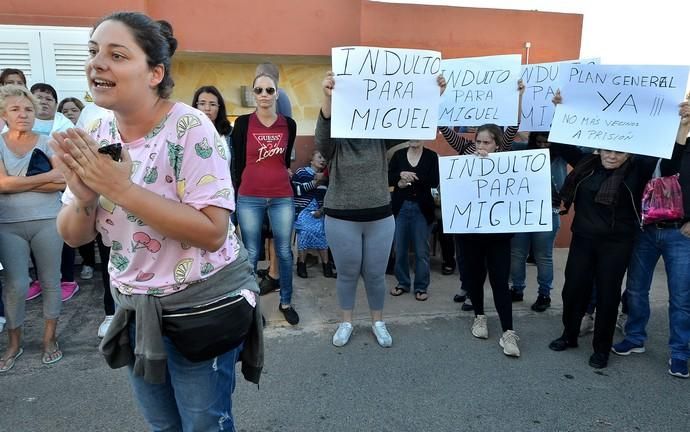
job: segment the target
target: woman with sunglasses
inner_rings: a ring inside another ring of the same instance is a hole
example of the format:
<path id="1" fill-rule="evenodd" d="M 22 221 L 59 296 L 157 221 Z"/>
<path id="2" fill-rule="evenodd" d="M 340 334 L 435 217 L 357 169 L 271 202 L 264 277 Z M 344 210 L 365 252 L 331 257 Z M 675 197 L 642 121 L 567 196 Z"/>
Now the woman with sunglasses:
<path id="1" fill-rule="evenodd" d="M 243 240 L 248 252 L 251 264 L 256 269 L 259 254 L 264 213 L 267 212 L 272 229 L 279 265 L 280 304 L 279 309 L 289 324 L 296 325 L 299 321 L 299 316 L 291 304 L 292 290 L 292 268 L 293 260 L 291 242 L 294 219 L 293 193 L 288 170 L 296 133 L 296 123 L 290 118 L 276 113 L 277 91 L 278 80 L 274 76 L 264 73 L 259 73 L 254 80 L 253 87 L 257 108 L 254 113 L 238 117 L 235 122 L 232 137 L 235 153 L 235 162 L 233 166 L 233 177 L 238 182 L 237 214 Z"/>

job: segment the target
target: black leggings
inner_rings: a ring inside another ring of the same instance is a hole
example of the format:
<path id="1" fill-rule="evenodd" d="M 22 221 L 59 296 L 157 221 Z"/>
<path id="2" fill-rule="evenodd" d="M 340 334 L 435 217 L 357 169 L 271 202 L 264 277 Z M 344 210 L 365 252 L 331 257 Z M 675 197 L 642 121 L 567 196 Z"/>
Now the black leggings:
<path id="1" fill-rule="evenodd" d="M 108 271 L 108 267 L 110 248 L 104 245 L 100 234 L 98 234 L 96 238 L 96 242 L 98 246 L 99 256 L 101 263 L 101 274 L 104 292 L 103 293 L 103 297 L 104 311 L 106 315 L 114 315 L 115 311 L 115 306 L 110 287 L 110 279 Z"/>
<path id="2" fill-rule="evenodd" d="M 104 292 L 103 295 L 103 300 L 104 310 L 106 315 L 114 315 L 115 310 L 114 301 L 110 289 L 110 280 L 108 272 L 108 265 L 110 248 L 104 245 L 100 234 L 98 234 L 95 240 L 98 249 L 101 266 L 101 275 Z M 94 241 L 79 247 L 79 252 L 83 260 L 83 264 L 91 267 L 95 267 L 95 254 Z"/>
<path id="3" fill-rule="evenodd" d="M 586 311 L 592 295 L 592 287 L 596 284 L 596 310 L 593 343 L 594 352 L 608 354 L 611 349 L 621 294 L 622 283 L 632 251 L 634 235 L 623 236 L 613 239 L 583 237 L 573 233 L 565 271 L 565 282 L 562 294 L 563 302 L 563 314 L 564 336 L 572 341 L 577 340 L 581 321 Z"/>
<path id="4" fill-rule="evenodd" d="M 462 266 L 463 287 L 467 290 L 476 315 L 484 315 L 484 284 L 488 273 L 494 299 L 494 304 L 500 319 L 503 331 L 513 330 L 512 311 L 512 302 L 509 289 L 509 280 L 511 257 L 511 234 L 459 234 L 456 238 L 459 243 L 463 253 Z"/>

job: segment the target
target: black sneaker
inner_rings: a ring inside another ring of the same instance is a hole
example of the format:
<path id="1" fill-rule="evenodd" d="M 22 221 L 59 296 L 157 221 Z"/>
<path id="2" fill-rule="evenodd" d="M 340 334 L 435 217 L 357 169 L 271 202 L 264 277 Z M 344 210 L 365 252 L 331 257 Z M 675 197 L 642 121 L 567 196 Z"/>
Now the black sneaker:
<path id="1" fill-rule="evenodd" d="M 259 285 L 260 289 L 260 295 L 262 296 L 275 291 L 278 291 L 280 288 L 279 279 L 274 279 L 267 274 L 266 277 L 260 281 Z"/>
<path id="2" fill-rule="evenodd" d="M 297 275 L 301 278 L 308 278 L 307 268 L 305 262 L 299 262 L 298 260 L 297 265 Z"/>
<path id="3" fill-rule="evenodd" d="M 543 312 L 550 307 L 551 304 L 551 300 L 549 296 L 545 296 L 540 294 L 534 304 L 532 304 L 531 309 L 534 311 L 539 312 Z"/>
<path id="4" fill-rule="evenodd" d="M 607 367 L 608 360 L 609 356 L 608 353 L 595 353 L 590 356 L 589 363 L 590 366 L 596 369 L 602 369 Z"/>
<path id="5" fill-rule="evenodd" d="M 280 304 L 279 306 L 279 311 L 283 314 L 285 319 L 289 324 L 294 325 L 295 325 L 299 323 L 299 316 L 293 307 L 290 304 L 287 308 L 283 308 Z"/>
<path id="6" fill-rule="evenodd" d="M 579 346 L 577 340 L 573 341 L 569 341 L 566 336 L 561 336 L 550 343 L 548 347 L 554 351 L 563 351 L 569 348 L 575 348 Z"/>
<path id="7" fill-rule="evenodd" d="M 454 273 L 455 271 L 455 266 L 453 265 L 448 264 L 444 264 L 442 265 L 442 269 L 441 271 L 442 275 L 450 275 Z"/>
<path id="8" fill-rule="evenodd" d="M 461 307 L 461 310 L 464 311 L 468 312 L 469 311 L 473 311 L 474 309 L 471 299 L 468 297 L 467 297 Z"/>
<path id="9" fill-rule="evenodd" d="M 511 298 L 512 302 L 522 302 L 524 297 L 523 293 L 522 292 L 518 292 L 514 290 L 511 289 Z"/>
<path id="10" fill-rule="evenodd" d="M 323 264 L 322 265 L 324 277 L 329 278 L 335 278 L 337 277 L 335 273 L 333 264 L 332 262 L 328 262 Z"/>
<path id="11" fill-rule="evenodd" d="M 260 278 L 264 278 L 268 275 L 269 269 L 267 268 L 265 269 L 259 269 L 256 271 L 256 275 Z"/>

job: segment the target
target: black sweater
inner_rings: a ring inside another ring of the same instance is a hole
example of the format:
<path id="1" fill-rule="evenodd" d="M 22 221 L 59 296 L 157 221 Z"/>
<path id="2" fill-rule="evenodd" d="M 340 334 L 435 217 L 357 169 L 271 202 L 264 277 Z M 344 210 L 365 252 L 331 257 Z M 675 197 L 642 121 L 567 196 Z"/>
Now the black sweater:
<path id="1" fill-rule="evenodd" d="M 575 215 L 571 229 L 573 233 L 588 237 L 628 237 L 639 231 L 641 223 L 640 212 L 642 195 L 647 182 L 651 179 L 659 159 L 652 156 L 632 156 L 631 166 L 618 190 L 618 198 L 615 204 L 610 206 L 603 205 L 595 202 L 595 197 L 602 184 L 613 171 L 605 169 L 600 165 L 579 182 L 577 187 L 574 201 Z M 680 181 L 683 192 L 686 217 L 689 213 L 690 191 L 690 154 L 684 146 L 676 144 L 671 160 L 662 160 L 660 166 L 661 176 L 667 176 L 681 172 Z"/>
<path id="2" fill-rule="evenodd" d="M 394 187 L 392 198 L 392 210 L 394 215 L 397 216 L 405 200 L 417 202 L 423 215 L 425 216 L 428 225 L 434 222 L 434 218 L 435 204 L 431 192 L 431 188 L 436 188 L 439 184 L 439 170 L 438 155 L 432 150 L 424 148 L 416 167 L 412 167 L 407 158 L 407 148 L 403 148 L 395 152 L 389 163 L 388 177 L 389 185 Z M 412 185 L 402 189 L 398 187 L 398 183 L 401 171 L 408 171 L 413 172 L 418 176 L 418 181 L 413 182 Z"/>

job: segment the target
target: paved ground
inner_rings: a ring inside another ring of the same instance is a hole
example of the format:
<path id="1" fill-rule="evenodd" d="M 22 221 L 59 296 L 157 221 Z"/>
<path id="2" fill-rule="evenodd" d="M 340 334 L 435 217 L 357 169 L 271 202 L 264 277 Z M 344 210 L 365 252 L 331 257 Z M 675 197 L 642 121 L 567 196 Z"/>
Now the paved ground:
<path id="1" fill-rule="evenodd" d="M 347 347 L 335 348 L 329 343 L 337 321 L 334 281 L 322 278 L 313 266 L 308 280 L 295 279 L 295 302 L 303 321 L 295 328 L 288 327 L 277 310 L 277 294 L 264 296 L 264 306 L 270 324 L 266 330 L 266 365 L 260 388 L 240 380 L 234 398 L 237 430 L 243 431 L 690 431 L 690 382 L 666 375 L 667 341 L 665 277 L 659 266 L 653 291 L 653 312 L 647 353 L 626 358 L 612 356 L 609 368 L 596 372 L 587 365 L 591 337 L 583 338 L 579 349 L 557 354 L 548 350 L 547 343 L 561 332 L 559 292 L 554 292 L 554 307 L 540 315 L 528 309 L 537 293 L 529 287 L 525 303 L 514 306 L 515 326 L 521 338 L 521 359 L 506 358 L 498 348 L 499 325 L 488 296 L 487 301 L 491 338 L 485 342 L 470 336 L 471 317 L 450 300 L 457 287 L 457 276 L 441 276 L 435 260 L 429 302 L 416 302 L 411 295 L 387 299 L 385 314 L 395 343 L 391 349 L 379 348 L 370 332 L 363 291 L 359 294 L 354 335 Z M 40 299 L 30 302 L 25 353 L 11 373 L 0 377 L 0 432 L 47 431 L 140 431 L 146 428 L 133 402 L 124 370 L 109 370 L 97 352 L 96 329 L 102 318 L 100 285 L 85 281 L 79 294 L 65 305 L 59 338 L 66 357 L 53 367 L 40 365 Z M 557 250 L 555 275 L 561 276 L 567 250 Z M 535 281 L 535 268 L 528 267 L 529 280 Z M 4 350 L 6 339 L 0 336 L 0 349 Z M 562 278 L 557 278 L 556 287 L 562 287 Z"/>

